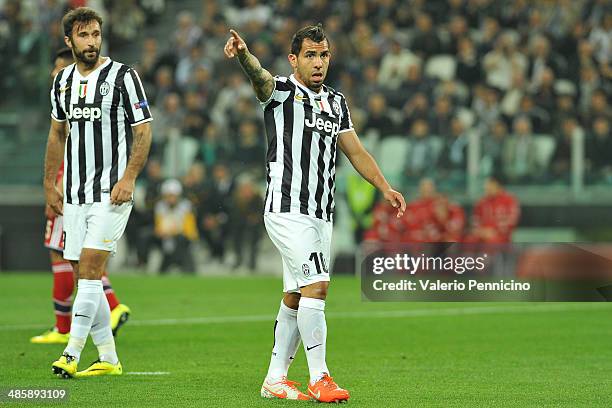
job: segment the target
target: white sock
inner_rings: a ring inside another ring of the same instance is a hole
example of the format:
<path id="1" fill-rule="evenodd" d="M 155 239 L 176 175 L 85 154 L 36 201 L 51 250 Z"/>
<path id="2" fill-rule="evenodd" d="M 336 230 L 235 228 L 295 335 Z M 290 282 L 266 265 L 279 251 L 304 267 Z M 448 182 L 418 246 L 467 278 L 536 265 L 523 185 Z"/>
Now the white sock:
<path id="1" fill-rule="evenodd" d="M 72 318 L 69 342 L 64 352 L 75 357 L 78 362 L 80 355 L 84 347 L 93 322 L 96 316 L 101 297 L 104 297 L 102 286 L 102 282 L 99 280 L 78 279 L 78 290 L 73 304 L 72 313 Z"/>
<path id="2" fill-rule="evenodd" d="M 102 290 L 102 295 L 100 299 L 98 310 L 92 326 L 90 334 L 94 343 L 98 349 L 100 361 L 104 361 L 113 364 L 117 364 L 119 360 L 116 352 L 114 339 L 111 327 L 111 311 L 106 297 Z"/>
<path id="3" fill-rule="evenodd" d="M 326 341 L 327 329 L 324 311 L 325 307 L 325 301 L 320 299 L 302 297 L 299 302 L 299 307 L 297 317 L 297 322 L 307 359 L 310 375 L 310 382 L 314 383 L 321 377 L 324 372 L 330 374 L 325 361 L 326 351 Z"/>
<path id="4" fill-rule="evenodd" d="M 292 309 L 285 305 L 282 299 L 274 328 L 274 343 L 267 378 L 270 380 L 276 380 L 287 375 L 289 367 L 294 358 L 300 343 L 300 336 L 297 323 L 298 310 Z"/>

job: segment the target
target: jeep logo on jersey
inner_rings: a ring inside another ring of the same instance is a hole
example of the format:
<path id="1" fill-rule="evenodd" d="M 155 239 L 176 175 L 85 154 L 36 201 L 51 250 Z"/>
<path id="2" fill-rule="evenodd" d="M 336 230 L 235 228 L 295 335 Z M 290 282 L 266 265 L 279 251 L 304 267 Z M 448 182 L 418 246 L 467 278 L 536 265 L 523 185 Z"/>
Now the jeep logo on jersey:
<path id="1" fill-rule="evenodd" d="M 97 107 L 92 104 L 85 104 L 81 106 L 75 106 L 74 104 L 70 104 L 69 107 L 70 108 L 66 115 L 68 119 L 75 120 L 95 121 L 100 120 L 102 115 L 102 111 L 100 107 Z"/>
<path id="2" fill-rule="evenodd" d="M 337 135 L 339 130 L 339 124 L 330 120 L 320 117 L 313 113 L 312 119 L 305 118 L 305 123 L 306 127 L 311 128 L 315 131 L 323 135 L 329 136 L 333 137 Z"/>

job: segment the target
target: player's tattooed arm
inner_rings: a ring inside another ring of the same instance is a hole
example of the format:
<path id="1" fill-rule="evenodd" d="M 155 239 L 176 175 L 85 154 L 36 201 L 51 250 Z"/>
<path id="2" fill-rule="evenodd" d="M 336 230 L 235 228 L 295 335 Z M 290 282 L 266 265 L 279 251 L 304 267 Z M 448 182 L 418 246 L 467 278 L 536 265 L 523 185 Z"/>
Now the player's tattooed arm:
<path id="1" fill-rule="evenodd" d="M 143 168 L 147 160 L 150 149 L 152 138 L 152 132 L 150 123 L 146 122 L 132 127 L 133 137 L 132 149 L 130 155 L 123 177 L 116 183 L 111 192 L 111 203 L 119 205 L 131 200 L 135 186 L 135 180 Z"/>
<path id="2" fill-rule="evenodd" d="M 249 52 L 245 42 L 234 30 L 230 30 L 231 36 L 228 40 L 224 48 L 225 57 L 232 58 L 237 56 L 243 70 L 249 78 L 255 91 L 257 98 L 261 101 L 265 101 L 269 99 L 274 90 L 275 82 L 273 76 L 265 69 L 261 65 L 259 61 L 254 55 Z"/>
<path id="3" fill-rule="evenodd" d="M 48 138 L 45 158 L 44 177 L 44 184 L 46 203 L 55 214 L 61 215 L 63 211 L 63 194 L 61 190 L 57 188 L 56 181 L 58 170 L 62 161 L 67 134 L 66 123 L 57 121 L 52 118 Z"/>

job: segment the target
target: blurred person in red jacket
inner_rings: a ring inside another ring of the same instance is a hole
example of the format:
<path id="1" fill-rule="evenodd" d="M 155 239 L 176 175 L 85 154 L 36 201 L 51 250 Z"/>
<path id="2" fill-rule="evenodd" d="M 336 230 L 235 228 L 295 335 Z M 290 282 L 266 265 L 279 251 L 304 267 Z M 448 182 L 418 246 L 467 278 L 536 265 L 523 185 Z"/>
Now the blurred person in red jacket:
<path id="1" fill-rule="evenodd" d="M 372 226 L 364 232 L 363 241 L 388 243 L 401 242 L 401 239 L 404 228 L 403 220 L 396 217 L 397 210 L 393 207 L 388 205 L 386 200 L 381 198 L 372 211 Z"/>
<path id="2" fill-rule="evenodd" d="M 466 218 L 464 209 L 459 204 L 452 201 L 446 196 L 440 193 L 433 203 L 433 216 L 438 228 L 438 242 L 461 242 L 462 240 L 466 223 Z"/>
<path id="3" fill-rule="evenodd" d="M 509 243 L 511 240 L 512 233 L 518 223 L 520 215 L 520 206 L 518 200 L 504 189 L 499 178 L 495 176 L 489 176 L 485 182 L 485 195 L 476 204 L 473 210 L 472 219 L 472 228 L 464 241 L 471 243 Z"/>
<path id="4" fill-rule="evenodd" d="M 433 242 L 437 242 L 440 238 L 440 234 L 434 213 L 435 204 L 438 199 L 438 195 L 435 184 L 432 179 L 424 178 L 420 180 L 419 189 L 419 197 L 407 204 L 407 209 L 403 219 L 404 223 L 404 231 L 402 235 L 402 242 L 414 243 Z"/>

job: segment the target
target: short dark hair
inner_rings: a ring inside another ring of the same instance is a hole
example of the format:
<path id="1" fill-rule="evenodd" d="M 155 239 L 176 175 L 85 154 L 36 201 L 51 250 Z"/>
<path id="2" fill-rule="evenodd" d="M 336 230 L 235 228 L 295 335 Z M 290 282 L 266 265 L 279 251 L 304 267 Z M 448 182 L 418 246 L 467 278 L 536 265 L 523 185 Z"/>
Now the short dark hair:
<path id="1" fill-rule="evenodd" d="M 73 31 L 74 24 L 83 25 L 93 21 L 97 21 L 102 28 L 103 21 L 100 15 L 94 10 L 90 8 L 86 7 L 79 7 L 70 11 L 63 17 L 62 22 L 63 27 L 65 36 L 70 37 Z"/>
<path id="2" fill-rule="evenodd" d="M 298 55 L 301 51 L 303 40 L 307 38 L 317 43 L 319 43 L 327 39 L 326 35 L 324 31 L 321 22 L 315 25 L 306 26 L 297 31 L 294 35 L 292 39 L 291 46 L 291 54 Z"/>
<path id="3" fill-rule="evenodd" d="M 67 47 L 63 47 L 56 52 L 55 58 L 65 59 L 68 60 L 72 60 L 73 58 L 72 50 L 71 49 Z"/>

